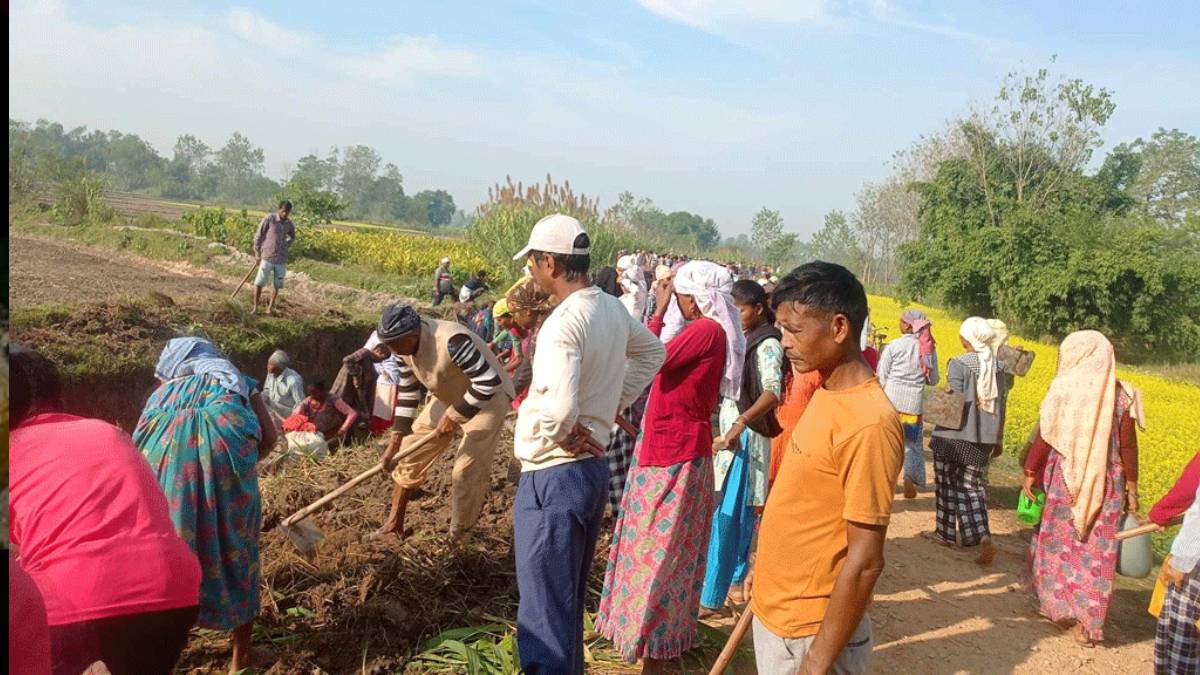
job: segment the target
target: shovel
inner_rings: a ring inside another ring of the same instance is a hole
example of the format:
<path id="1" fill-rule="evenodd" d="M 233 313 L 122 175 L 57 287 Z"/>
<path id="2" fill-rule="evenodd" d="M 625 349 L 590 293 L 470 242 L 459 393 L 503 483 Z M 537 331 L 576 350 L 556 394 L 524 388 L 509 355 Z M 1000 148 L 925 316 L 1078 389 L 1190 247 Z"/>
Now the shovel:
<path id="1" fill-rule="evenodd" d="M 356 487 L 363 482 L 383 471 L 383 466 L 380 462 L 283 520 L 280 524 L 284 532 L 304 557 L 311 559 L 323 535 L 317 526 L 306 518 L 313 513 Z M 427 435 L 408 448 L 397 454 L 396 459 L 400 459 L 414 452 L 440 435 L 436 431 Z"/>

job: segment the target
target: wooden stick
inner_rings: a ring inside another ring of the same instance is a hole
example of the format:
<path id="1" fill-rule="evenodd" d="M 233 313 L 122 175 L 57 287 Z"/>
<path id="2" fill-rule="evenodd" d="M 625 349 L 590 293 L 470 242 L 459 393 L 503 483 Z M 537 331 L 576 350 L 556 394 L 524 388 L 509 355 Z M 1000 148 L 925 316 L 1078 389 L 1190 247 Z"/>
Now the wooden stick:
<path id="1" fill-rule="evenodd" d="M 718 658 L 710 670 L 708 675 L 722 675 L 731 663 L 736 654 L 739 647 L 751 625 L 753 612 L 748 602 L 746 607 L 730 635 Z"/>
<path id="2" fill-rule="evenodd" d="M 231 295 L 229 299 L 233 299 L 256 271 L 260 263 L 257 260 Z"/>
<path id="3" fill-rule="evenodd" d="M 281 524 L 285 527 L 289 527 L 357 486 L 363 482 L 384 470 L 382 464 L 376 464 L 366 471 L 361 473 L 322 497 L 288 517 Z"/>
<path id="4" fill-rule="evenodd" d="M 1148 523 L 1143 525 L 1118 532 L 1115 537 L 1118 541 L 1128 539 L 1137 536 L 1163 530 L 1164 528 L 1154 523 Z"/>
<path id="5" fill-rule="evenodd" d="M 383 471 L 383 466 L 381 462 L 367 470 L 288 517 L 280 524 L 286 527 L 290 527 L 322 507 L 331 502 L 373 476 Z M 436 431 L 427 435 L 414 444 L 397 455 L 398 460 L 416 451 L 440 435 Z"/>
<path id="6" fill-rule="evenodd" d="M 636 439 L 639 433 L 638 429 L 622 417 L 618 415 L 615 420 L 616 425 L 620 427 L 624 431 L 633 438 Z"/>

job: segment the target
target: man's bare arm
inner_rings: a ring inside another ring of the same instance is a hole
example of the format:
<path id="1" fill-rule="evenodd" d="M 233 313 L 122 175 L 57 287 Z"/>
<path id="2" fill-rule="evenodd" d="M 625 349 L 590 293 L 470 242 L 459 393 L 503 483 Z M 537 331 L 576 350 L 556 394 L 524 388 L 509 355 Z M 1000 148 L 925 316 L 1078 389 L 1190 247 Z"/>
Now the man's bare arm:
<path id="1" fill-rule="evenodd" d="M 833 589 L 828 607 L 819 630 L 805 657 L 800 670 L 804 674 L 829 672 L 855 631 L 872 599 L 874 585 L 884 569 L 883 549 L 887 530 L 886 525 L 869 525 L 847 521 L 848 554 Z"/>

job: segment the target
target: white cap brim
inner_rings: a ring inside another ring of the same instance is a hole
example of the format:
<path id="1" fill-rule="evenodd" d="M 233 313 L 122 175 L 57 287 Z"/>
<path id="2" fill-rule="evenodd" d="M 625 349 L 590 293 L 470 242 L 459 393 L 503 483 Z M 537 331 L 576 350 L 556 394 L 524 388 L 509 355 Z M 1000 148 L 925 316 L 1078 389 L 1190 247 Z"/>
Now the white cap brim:
<path id="1" fill-rule="evenodd" d="M 526 258 L 532 250 L 531 246 L 527 246 L 522 249 L 519 253 L 513 256 L 513 260 L 520 260 Z"/>

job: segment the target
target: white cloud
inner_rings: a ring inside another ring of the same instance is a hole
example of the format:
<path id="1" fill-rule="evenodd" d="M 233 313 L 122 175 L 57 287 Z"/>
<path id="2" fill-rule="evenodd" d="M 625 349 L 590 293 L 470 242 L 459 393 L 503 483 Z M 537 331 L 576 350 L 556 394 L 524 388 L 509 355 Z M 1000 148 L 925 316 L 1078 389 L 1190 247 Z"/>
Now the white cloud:
<path id="1" fill-rule="evenodd" d="M 871 0 L 868 5 L 870 17 L 878 23 L 932 34 L 973 43 L 986 47 L 995 48 L 1006 46 L 1011 43 L 985 35 L 961 29 L 949 23 L 930 22 L 913 18 L 906 12 L 898 7 L 890 0 Z"/>
<path id="2" fill-rule="evenodd" d="M 362 81 L 388 85 L 402 85 L 411 81 L 414 76 L 474 77 L 484 73 L 484 60 L 478 51 L 446 44 L 434 36 L 417 36 L 401 35 L 391 39 L 388 45 L 374 52 L 340 59 L 340 68 L 347 74 Z"/>
<path id="3" fill-rule="evenodd" d="M 828 9 L 826 0 L 637 0 L 641 6 L 651 12 L 670 20 L 709 32 L 718 32 L 732 24 L 763 23 L 792 24 L 809 23 L 825 19 Z"/>
<path id="4" fill-rule="evenodd" d="M 234 34 L 249 42 L 274 50 L 281 51 L 310 48 L 315 40 L 308 34 L 290 29 L 272 21 L 250 10 L 242 8 L 234 8 L 227 14 L 227 25 Z"/>

